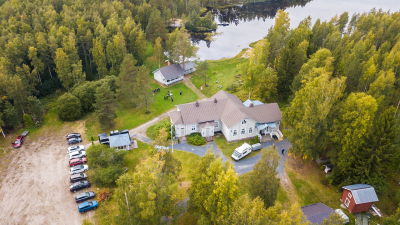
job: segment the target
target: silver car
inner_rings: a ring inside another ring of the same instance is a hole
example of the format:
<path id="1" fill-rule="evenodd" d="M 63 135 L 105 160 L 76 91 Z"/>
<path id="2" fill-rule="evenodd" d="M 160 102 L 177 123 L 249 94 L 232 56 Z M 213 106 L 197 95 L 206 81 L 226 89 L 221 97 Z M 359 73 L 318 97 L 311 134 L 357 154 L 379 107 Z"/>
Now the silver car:
<path id="1" fill-rule="evenodd" d="M 79 165 L 77 166 L 71 167 L 69 172 L 71 175 L 81 173 L 86 171 L 90 168 L 89 167 L 88 165 Z"/>
<path id="2" fill-rule="evenodd" d="M 68 154 L 74 151 L 84 151 L 85 149 L 84 145 L 74 145 L 72 146 L 67 148 L 67 152 Z"/>
<path id="3" fill-rule="evenodd" d="M 86 156 L 86 152 L 84 151 L 74 151 L 70 153 L 69 152 L 69 157 L 70 161 L 72 159 L 84 157 Z"/>

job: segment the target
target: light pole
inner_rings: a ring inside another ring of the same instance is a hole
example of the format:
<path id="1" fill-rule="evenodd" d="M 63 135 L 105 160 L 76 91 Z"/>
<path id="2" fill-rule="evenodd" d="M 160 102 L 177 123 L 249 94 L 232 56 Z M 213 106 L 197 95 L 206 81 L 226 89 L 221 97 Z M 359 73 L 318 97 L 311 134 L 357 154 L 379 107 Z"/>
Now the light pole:
<path id="1" fill-rule="evenodd" d="M 173 128 L 172 130 L 173 126 L 172 124 L 171 126 L 171 137 L 172 149 L 172 153 L 174 153 L 173 150 Z"/>

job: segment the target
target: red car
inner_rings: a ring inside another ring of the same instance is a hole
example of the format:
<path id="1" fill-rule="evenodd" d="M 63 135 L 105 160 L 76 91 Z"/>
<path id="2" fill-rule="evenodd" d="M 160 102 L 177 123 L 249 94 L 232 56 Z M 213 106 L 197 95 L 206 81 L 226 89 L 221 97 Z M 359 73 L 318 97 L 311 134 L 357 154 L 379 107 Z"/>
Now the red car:
<path id="1" fill-rule="evenodd" d="M 24 137 L 22 136 L 18 136 L 15 142 L 12 143 L 14 147 L 14 148 L 18 148 L 21 147 L 22 144 L 24 140 Z"/>
<path id="2" fill-rule="evenodd" d="M 69 162 L 69 164 L 71 167 L 74 166 L 86 163 L 87 162 L 86 158 L 82 157 L 83 158 L 79 158 L 71 159 Z"/>

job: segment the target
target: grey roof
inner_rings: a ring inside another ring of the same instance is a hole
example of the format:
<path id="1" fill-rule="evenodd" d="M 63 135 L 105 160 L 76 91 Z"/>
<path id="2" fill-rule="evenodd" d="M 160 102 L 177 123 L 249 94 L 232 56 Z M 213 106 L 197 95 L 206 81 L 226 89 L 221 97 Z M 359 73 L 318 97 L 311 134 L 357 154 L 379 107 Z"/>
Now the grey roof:
<path id="1" fill-rule="evenodd" d="M 344 189 L 351 191 L 352 194 L 356 204 L 361 204 L 366 203 L 375 202 L 379 201 L 375 191 L 373 187 L 369 185 L 365 184 L 354 184 L 356 185 L 352 185 L 341 187 Z"/>
<path id="2" fill-rule="evenodd" d="M 221 90 L 209 99 L 197 103 L 190 103 L 177 106 L 180 113 L 170 113 L 170 116 L 174 124 L 194 124 L 221 119 L 220 120 L 229 128 L 244 119 L 249 118 L 261 123 L 273 122 L 281 120 L 281 113 L 277 103 L 265 104 L 247 108 L 243 104 L 236 96 Z"/>
<path id="3" fill-rule="evenodd" d="M 215 121 L 210 121 L 206 122 L 203 122 L 199 124 L 201 128 L 207 127 L 210 126 L 215 126 Z"/>
<path id="4" fill-rule="evenodd" d="M 161 72 L 165 79 L 169 80 L 177 78 L 184 75 L 184 71 L 180 64 L 171 64 L 171 65 L 164 67 L 160 68 L 159 71 Z"/>
<path id="5" fill-rule="evenodd" d="M 303 213 L 311 223 L 315 224 L 319 224 L 323 222 L 325 218 L 327 219 L 331 214 L 335 212 L 333 209 L 321 203 L 318 203 L 310 205 L 302 207 L 301 208 L 301 209 Z"/>
<path id="6" fill-rule="evenodd" d="M 129 134 L 125 133 L 123 134 L 122 134 L 111 136 L 109 138 L 110 147 L 121 147 L 125 146 L 130 145 L 130 139 Z"/>
<path id="7" fill-rule="evenodd" d="M 184 63 L 185 67 L 185 70 L 194 69 L 195 65 L 192 61 L 189 61 Z M 180 65 L 183 69 L 183 63 L 182 63 Z"/>

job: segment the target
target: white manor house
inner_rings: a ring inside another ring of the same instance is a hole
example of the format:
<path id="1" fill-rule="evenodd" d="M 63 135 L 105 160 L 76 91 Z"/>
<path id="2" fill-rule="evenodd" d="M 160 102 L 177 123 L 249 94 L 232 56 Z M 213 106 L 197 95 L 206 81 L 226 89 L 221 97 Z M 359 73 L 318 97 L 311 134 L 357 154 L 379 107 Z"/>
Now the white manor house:
<path id="1" fill-rule="evenodd" d="M 281 119 L 281 112 L 277 103 L 264 104 L 259 101 L 254 101 L 248 100 L 243 103 L 235 96 L 231 94 L 221 90 L 209 99 L 202 101 L 198 101 L 186 104 L 177 105 L 177 111 L 169 113 L 170 118 L 172 123 L 175 127 L 175 137 L 182 137 L 198 131 L 204 137 L 212 137 L 217 132 L 222 132 L 228 142 L 250 138 L 254 137 L 258 135 L 261 141 L 263 136 L 267 136 L 271 137 L 274 135 L 279 138 L 284 138 L 279 128 Z"/>

